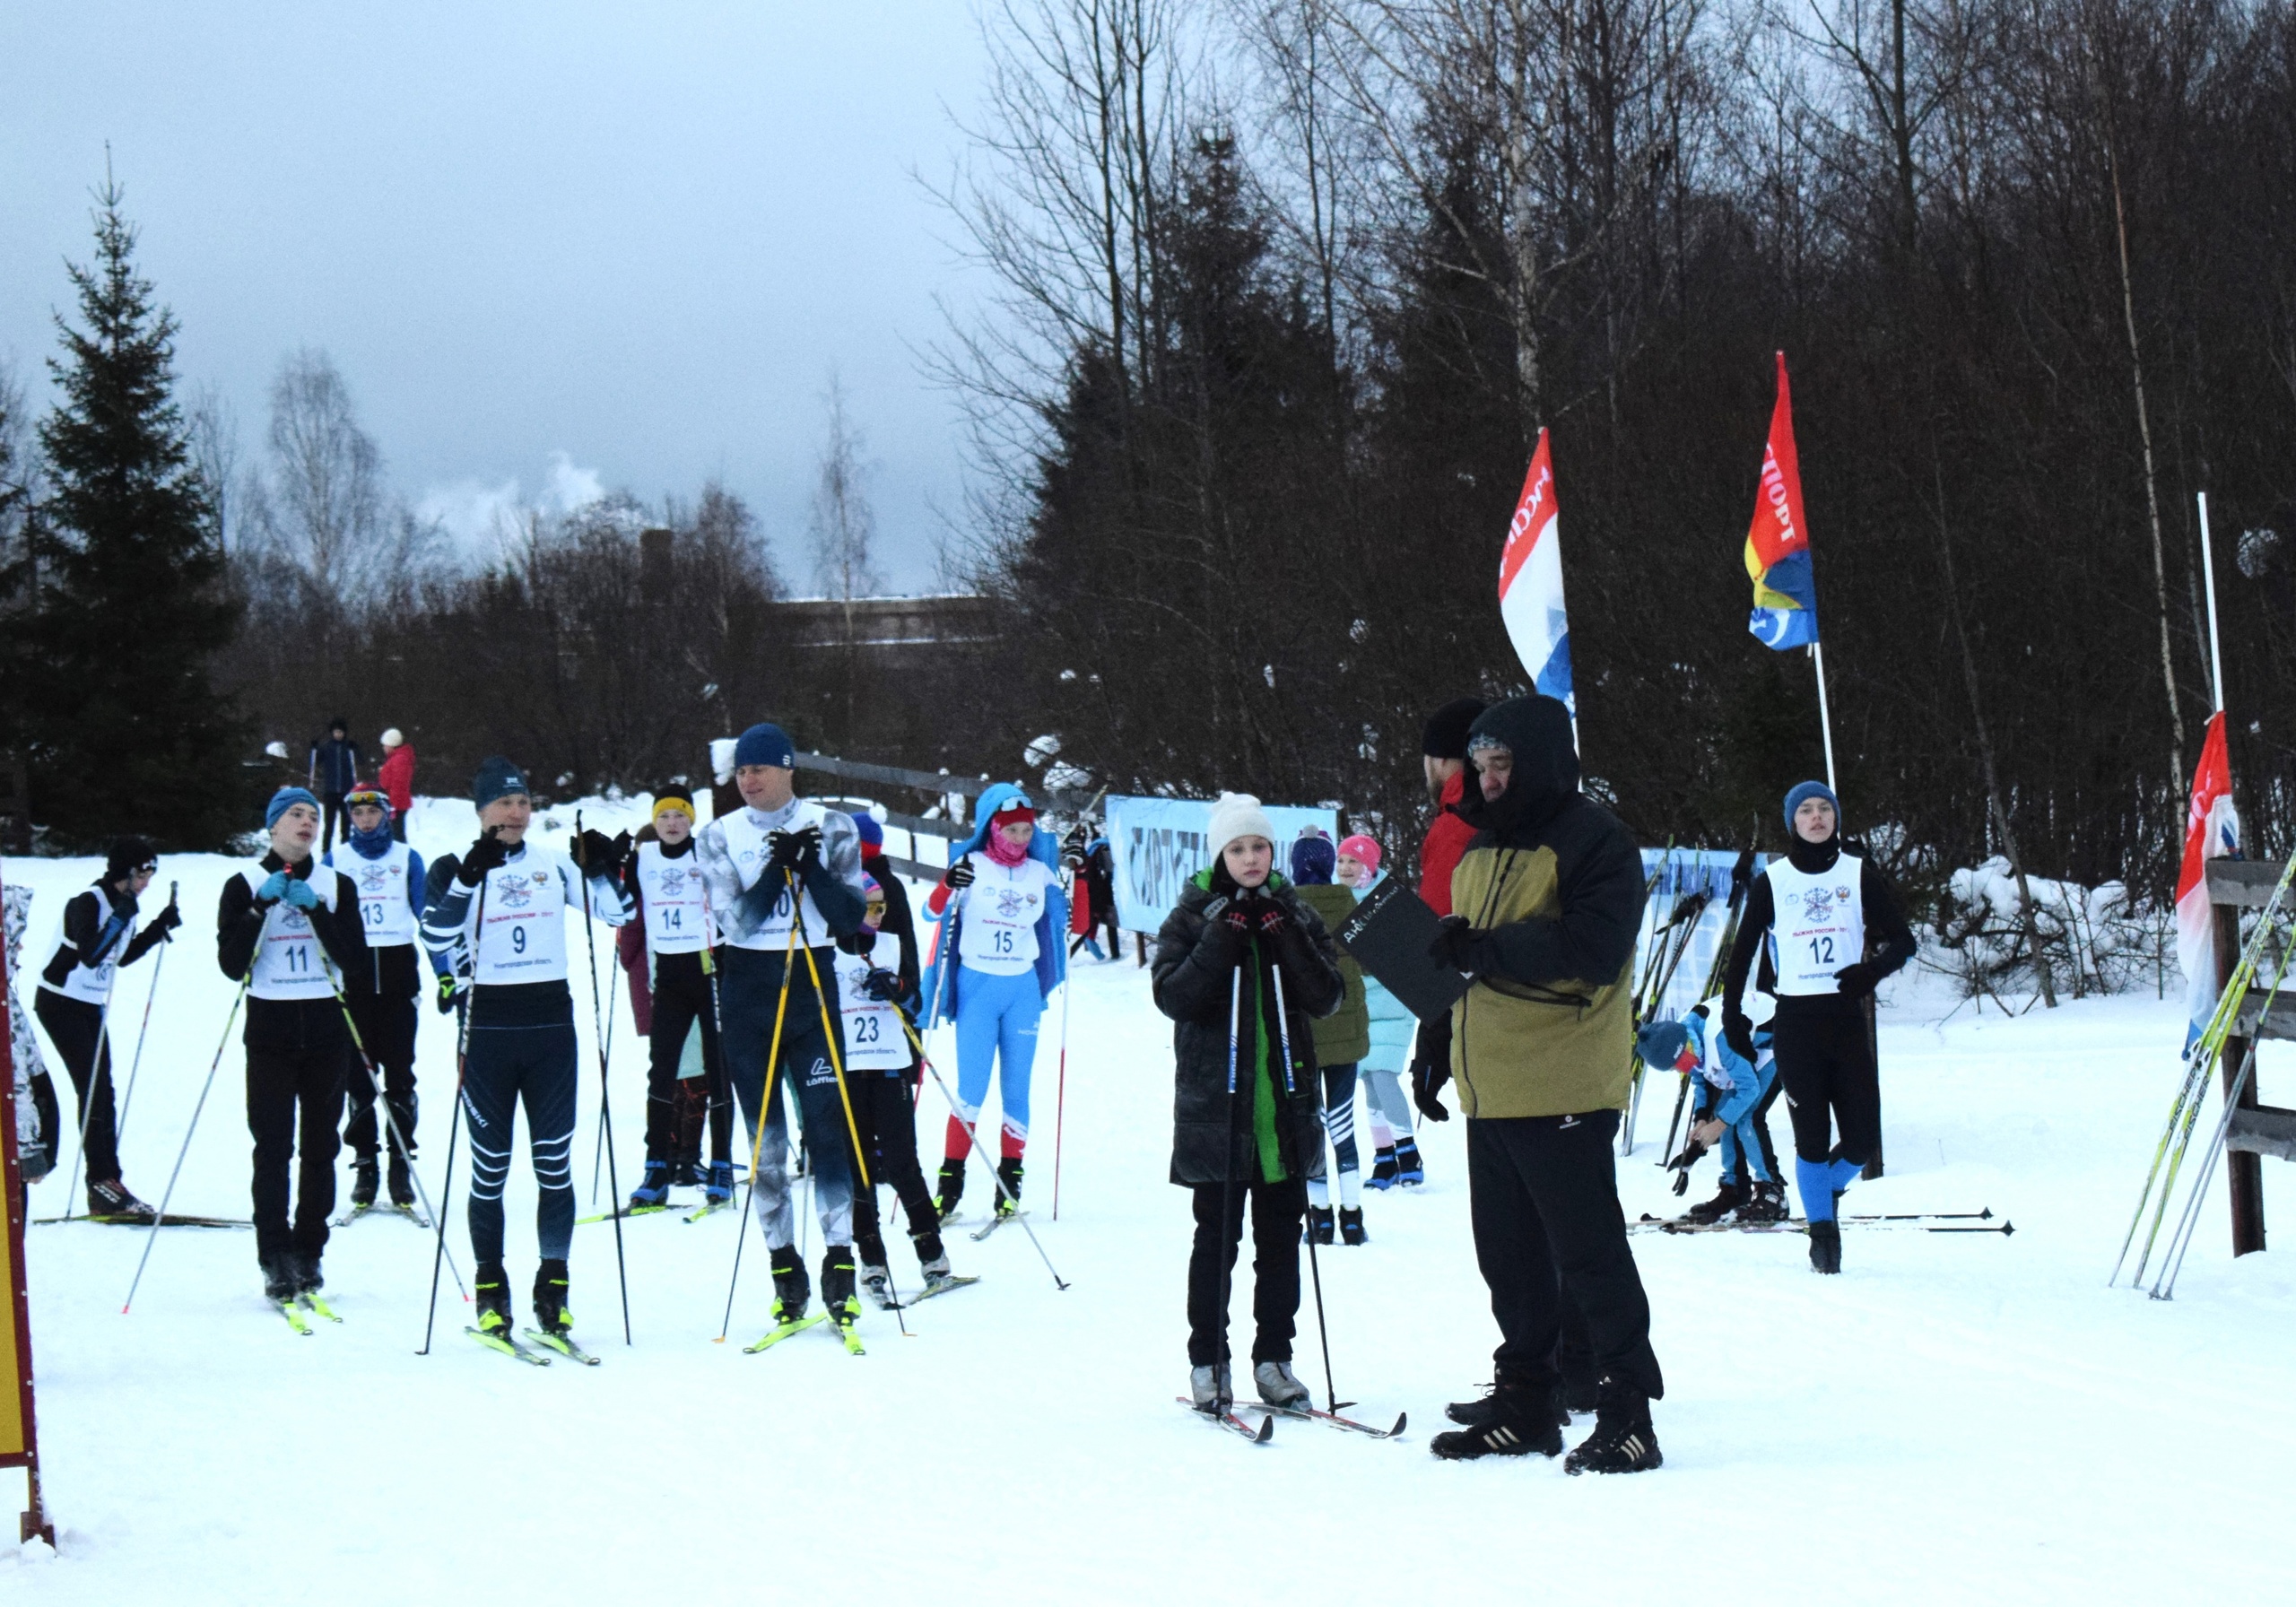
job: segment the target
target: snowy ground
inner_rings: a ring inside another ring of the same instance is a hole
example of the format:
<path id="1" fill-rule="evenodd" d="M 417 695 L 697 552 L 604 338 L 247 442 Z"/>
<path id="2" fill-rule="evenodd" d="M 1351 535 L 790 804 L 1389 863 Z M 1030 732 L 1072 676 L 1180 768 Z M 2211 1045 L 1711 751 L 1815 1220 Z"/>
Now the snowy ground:
<path id="1" fill-rule="evenodd" d="M 2170 1601 L 2234 1588 L 2270 1599 L 2296 1466 L 2296 1250 L 2231 1261 L 2220 1184 L 2173 1304 L 2102 1287 L 2172 1086 L 2179 1009 L 2144 997 L 1982 1020 L 1924 996 L 1883 1014 L 1889 1177 L 1852 1191 L 1851 1211 L 1991 1209 L 2016 1223 L 2014 1238 L 1852 1231 L 1841 1279 L 1813 1278 L 1794 1236 L 1637 1237 L 1670 1393 L 1655 1412 L 1666 1467 L 1635 1479 L 1566 1479 L 1558 1462 L 1439 1464 L 1424 1452 L 1443 1405 L 1486 1379 L 1494 1332 L 1471 1258 L 1459 1121 L 1428 1130 L 1429 1186 L 1370 1197 L 1370 1247 L 1323 1255 L 1338 1385 L 1372 1417 L 1410 1410 L 1408 1439 L 1387 1445 L 1292 1422 L 1258 1450 L 1181 1413 L 1186 1196 L 1167 1186 L 1169 1035 L 1129 961 L 1076 977 L 1059 1221 L 1052 1222 L 1053 1029 L 1039 1072 L 1031 1219 L 1073 1289 L 1057 1293 L 1023 1234 L 952 1242 L 958 1268 L 985 1281 L 909 1315 L 868 1314 L 865 1359 L 812 1333 L 762 1357 L 739 1351 L 763 1326 L 769 1284 L 752 1243 L 726 1345 L 718 1345 L 735 1222 L 648 1218 L 626 1226 L 633 1348 L 622 1346 L 611 1226 L 578 1229 L 574 1308 L 602 1367 L 526 1368 L 467 1341 L 449 1281 L 433 1355 L 419 1358 L 430 1239 L 393 1220 L 339 1233 L 326 1264 L 341 1325 L 298 1339 L 261 1300 L 248 1233 L 166 1232 L 130 1316 L 118 1310 L 144 1240 L 117 1228 L 33 1227 L 29 1254 L 40 1427 L 60 1554 L 0 1548 L 0 1586 L 12 1603 L 194 1603 L 322 1593 L 331 1602 L 744 1600 L 809 1592 L 941 1602 L 1528 1601 L 1540 1590 L 1688 1601 L 1814 1588 L 1829 1601 Z M 226 861 L 170 858 L 190 918 L 164 976 L 123 1152 L 129 1184 L 157 1200 L 231 996 L 204 939 Z M 176 1209 L 244 1217 L 248 1153 L 233 1045 L 190 1149 Z M 642 1054 L 618 987 L 612 1082 L 624 1186 L 640 1158 Z M 443 1022 L 425 1014 L 422 1140 L 434 1191 L 444 1147 L 453 1046 Z M 1629 1215 L 1680 1209 L 1654 1163 L 1665 1108 L 1654 1096 L 1621 1184 Z M 50 899 L 90 879 L 88 861 L 12 861 L 4 868 Z M 522 1296 L 535 1255 L 523 1161 L 511 1186 L 511 1273 Z M 468 813 L 441 804 L 417 814 L 418 847 L 466 838 Z M 2273 1162 L 2265 1177 L 2286 1242 L 2296 1175 Z M 126 1039 L 152 976 L 149 960 L 122 980 Z M 63 1170 L 32 1194 L 35 1216 L 61 1212 Z M 930 1154 L 945 1110 L 928 1084 L 920 1125 Z M 2287 1067 L 2267 1062 L 2266 1099 L 2296 1103 Z M 596 1093 L 588 1060 L 579 1163 L 590 1157 Z M 0 1522 L 16 1509 L 16 1475 L 0 1472 Z M 1300 1371 L 1323 1387 L 1311 1341 Z M 468 1267 L 458 1211 L 448 1245 Z"/>

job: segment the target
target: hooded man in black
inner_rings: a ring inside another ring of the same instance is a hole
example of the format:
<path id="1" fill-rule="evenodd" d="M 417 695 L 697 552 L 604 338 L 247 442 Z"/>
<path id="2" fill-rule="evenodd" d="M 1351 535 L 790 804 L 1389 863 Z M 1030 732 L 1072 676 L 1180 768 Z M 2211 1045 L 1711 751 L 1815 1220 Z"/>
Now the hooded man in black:
<path id="1" fill-rule="evenodd" d="M 1596 1429 L 1570 1455 L 1569 1472 L 1638 1472 L 1661 1464 L 1648 1403 L 1663 1394 L 1663 1379 L 1648 1342 L 1649 1309 L 1628 1243 L 1615 1186 L 1613 1143 L 1630 1086 L 1633 1034 L 1631 970 L 1646 896 L 1639 851 L 1622 823 L 1578 790 L 1579 769 L 1568 710 L 1554 699 L 1530 696 L 1497 704 L 1474 720 L 1468 743 L 1468 783 L 1459 813 L 1476 831 L 1451 877 L 1452 909 L 1433 953 L 1474 980 L 1452 1012 L 1451 1071 L 1467 1125 L 1471 1208 L 1478 1259 L 1502 1333 L 1490 1396 L 1450 1408 L 1465 1429 L 1436 1437 L 1430 1448 L 1446 1458 L 1561 1452 L 1558 1358 L 1567 1331 L 1577 1329 L 1597 1376 Z"/>

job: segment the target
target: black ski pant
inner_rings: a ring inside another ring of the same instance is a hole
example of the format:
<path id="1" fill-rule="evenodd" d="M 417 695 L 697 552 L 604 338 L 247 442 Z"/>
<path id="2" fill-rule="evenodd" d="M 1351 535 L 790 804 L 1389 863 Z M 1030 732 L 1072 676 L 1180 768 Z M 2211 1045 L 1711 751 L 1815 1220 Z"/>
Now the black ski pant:
<path id="1" fill-rule="evenodd" d="M 1615 1184 L 1614 1145 L 1621 1113 L 1609 1110 L 1563 1116 L 1468 1119 L 1467 1129 L 1471 1214 L 1477 1259 L 1503 1339 L 1493 1356 L 1496 1382 L 1536 1392 L 1551 1390 L 1561 1374 L 1559 1353 L 1572 1308 L 1583 1321 L 1593 1368 L 1655 1399 L 1663 1394 L 1663 1377 L 1649 1342 L 1649 1307 L 1628 1239 Z"/>
<path id="2" fill-rule="evenodd" d="M 1761 1098 L 1751 1114 L 1764 1163 L 1771 1177 L 1783 1183 L 1786 1176 L 1780 1169 L 1769 1125 L 1770 1114 L 1784 1091 L 1783 1077 L 1773 1077 L 1769 1089 Z"/>
<path id="3" fill-rule="evenodd" d="M 341 841 L 347 845 L 349 841 L 349 828 L 344 803 L 345 794 L 330 792 L 323 795 L 323 829 L 317 841 L 317 850 L 323 855 L 337 839 L 338 823 L 342 828 Z"/>
<path id="4" fill-rule="evenodd" d="M 99 1005 L 42 988 L 35 988 L 34 1012 L 58 1052 L 77 1094 L 80 1119 L 85 1129 L 84 1177 L 89 1184 L 115 1181 L 122 1175 L 117 1148 L 113 1072 L 102 1009 Z"/>
<path id="5" fill-rule="evenodd" d="M 1227 1300 L 1247 1212 L 1252 1223 L 1254 1339 L 1252 1362 L 1291 1359 L 1301 1292 L 1300 1259 L 1307 1194 L 1303 1180 L 1291 1178 L 1280 1183 L 1192 1184 L 1195 1231 L 1187 1280 L 1188 1355 L 1191 1367 L 1212 1365 L 1230 1359 Z"/>
<path id="6" fill-rule="evenodd" d="M 1845 1160 L 1863 1166 L 1875 1157 L 1881 1142 L 1878 1079 L 1862 1001 L 1833 995 L 1781 999 L 1771 1024 L 1779 1081 L 1788 1101 L 1797 1159 L 1814 1163 Z"/>
<path id="7" fill-rule="evenodd" d="M 344 1083 L 354 1053 L 333 1000 L 326 1001 L 320 1017 L 310 1003 L 251 1000 L 246 1074 L 248 1121 L 254 1140 L 251 1199 L 258 1262 L 267 1264 L 287 1249 L 317 1258 L 326 1246 L 335 1202 Z M 296 1033 L 265 1031 L 258 1043 L 257 1009 L 297 1012 Z M 291 1226 L 291 1168 L 295 1170 Z"/>
<path id="8" fill-rule="evenodd" d="M 709 977 L 701 969 L 701 956 L 698 953 L 654 956 L 645 1153 L 648 1160 L 698 1160 L 698 1137 L 691 1153 L 685 1152 L 681 1076 L 685 1047 L 697 1024 L 700 1031 L 711 1159 L 718 1162 L 731 1160 L 732 1110 Z"/>
<path id="9" fill-rule="evenodd" d="M 577 1042 L 570 1016 L 567 1021 L 541 1025 L 491 1027 L 474 1024 L 469 1032 L 463 1081 L 463 1107 L 470 1129 L 471 1170 L 466 1219 L 474 1258 L 481 1264 L 503 1261 L 505 1219 L 503 1194 L 511 1161 L 514 1108 L 523 1102 L 538 1194 L 535 1229 L 542 1259 L 567 1259 L 577 1210 L 570 1166 L 578 1068 Z"/>
<path id="10" fill-rule="evenodd" d="M 903 1210 L 921 1263 L 934 1259 L 941 1253 L 935 1204 L 917 1159 L 915 1108 L 908 1079 L 898 1073 L 873 1072 L 848 1073 L 848 1084 L 870 1180 L 868 1186 L 857 1186 L 853 1212 L 855 1248 L 864 1264 L 887 1265 L 875 1193 L 878 1186 L 891 1186 Z"/>
<path id="11" fill-rule="evenodd" d="M 386 1106 L 411 1154 L 416 1143 L 417 1101 L 414 1064 L 419 1015 L 417 996 L 412 993 L 373 993 L 361 991 L 345 995 L 365 1053 L 365 1064 L 354 1060 L 346 1084 L 350 1115 L 344 1130 L 344 1142 L 361 1160 L 372 1161 L 377 1156 L 387 1125 L 378 1117 L 374 1081 L 368 1066 L 383 1080 Z"/>

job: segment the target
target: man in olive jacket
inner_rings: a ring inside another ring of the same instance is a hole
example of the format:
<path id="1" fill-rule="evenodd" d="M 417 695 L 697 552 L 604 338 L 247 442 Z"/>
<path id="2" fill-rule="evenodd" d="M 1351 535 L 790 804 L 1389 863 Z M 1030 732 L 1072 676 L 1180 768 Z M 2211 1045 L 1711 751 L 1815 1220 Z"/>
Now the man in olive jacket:
<path id="1" fill-rule="evenodd" d="M 1452 875 L 1452 912 L 1435 946 L 1437 956 L 1475 979 L 1452 1012 L 1451 1070 L 1468 1123 L 1468 1160 L 1476 1252 L 1503 1339 L 1494 1356 L 1494 1387 L 1487 1400 L 1453 1409 L 1465 1429 L 1437 1437 L 1431 1449 L 1452 1457 L 1562 1450 L 1555 1390 L 1566 1295 L 1581 1315 L 1599 1380 L 1596 1431 L 1570 1455 L 1568 1471 L 1635 1472 L 1660 1464 L 1648 1403 L 1663 1394 L 1663 1378 L 1648 1340 L 1649 1314 L 1616 1194 L 1613 1146 L 1629 1088 L 1634 1029 L 1630 976 L 1646 895 L 1639 852 L 1623 824 L 1578 790 L 1579 770 L 1568 710 L 1556 699 L 1535 696 L 1500 702 L 1475 719 L 1469 738 L 1470 784 L 1461 814 L 1477 831 Z"/>

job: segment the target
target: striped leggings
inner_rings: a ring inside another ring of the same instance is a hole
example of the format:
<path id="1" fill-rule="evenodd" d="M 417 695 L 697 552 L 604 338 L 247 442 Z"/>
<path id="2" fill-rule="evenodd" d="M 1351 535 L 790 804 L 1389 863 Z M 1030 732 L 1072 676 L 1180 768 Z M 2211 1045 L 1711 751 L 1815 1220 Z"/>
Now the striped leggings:
<path id="1" fill-rule="evenodd" d="M 1353 1063 L 1321 1068 L 1324 1097 L 1322 1116 L 1325 1131 L 1335 1157 L 1341 1203 L 1346 1209 L 1361 1208 L 1361 1165 L 1354 1134 L 1354 1112 L 1357 1068 Z M 1307 1181 L 1310 1205 L 1319 1208 L 1327 1207 L 1329 1203 L 1326 1178 L 1317 1175 Z"/>
<path id="2" fill-rule="evenodd" d="M 567 1259 L 577 1210 L 570 1162 L 575 1120 L 578 1052 L 571 1021 L 543 1026 L 472 1029 L 464 1074 L 463 1104 L 470 1132 L 471 1169 L 467 1219 L 474 1255 L 481 1263 L 501 1263 L 504 1253 L 503 1192 L 510 1165 L 515 1106 L 524 1101 L 538 1194 L 536 1228 L 542 1259 Z"/>

